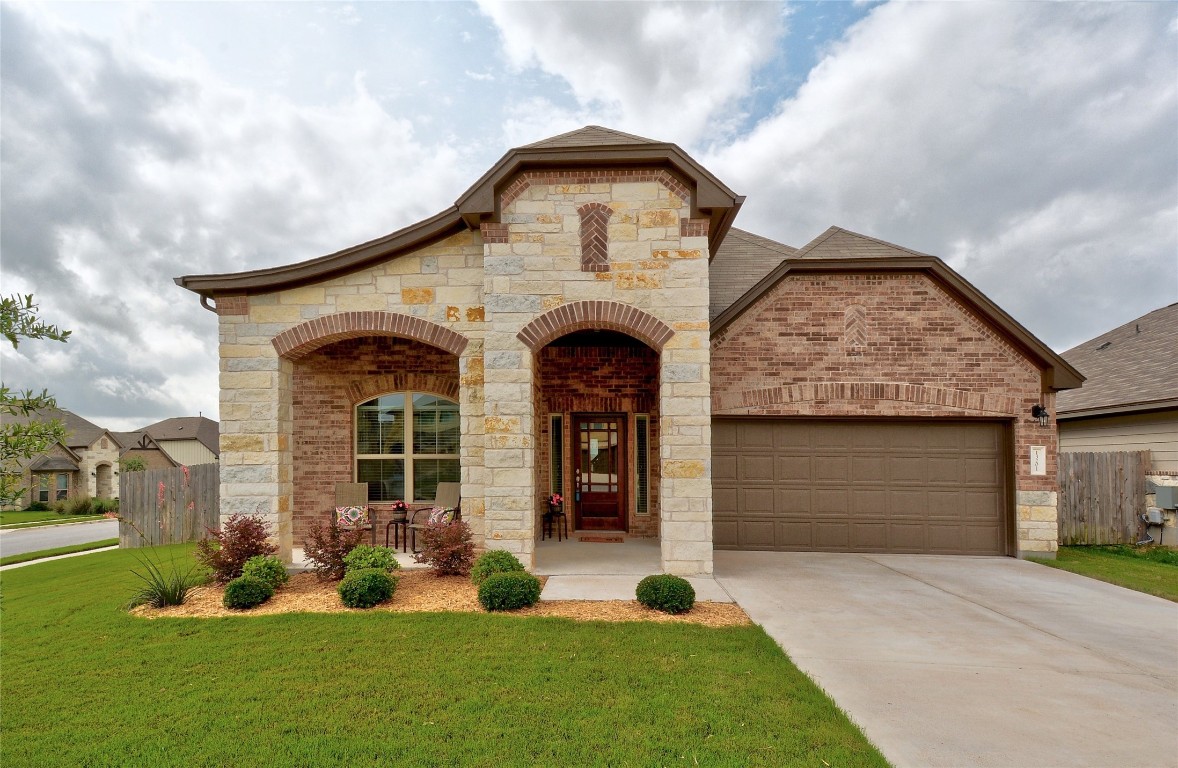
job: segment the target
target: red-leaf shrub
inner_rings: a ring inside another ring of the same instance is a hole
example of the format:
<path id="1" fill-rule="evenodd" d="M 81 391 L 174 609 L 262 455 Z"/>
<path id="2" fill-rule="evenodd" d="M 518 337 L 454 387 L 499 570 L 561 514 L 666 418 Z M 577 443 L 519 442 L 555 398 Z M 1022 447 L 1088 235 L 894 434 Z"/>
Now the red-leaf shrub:
<path id="1" fill-rule="evenodd" d="M 428 523 L 418 532 L 422 543 L 422 551 L 414 555 L 416 561 L 431 566 L 437 576 L 454 575 L 469 575 L 474 557 L 474 547 L 469 526 L 463 521 Z"/>
<path id="2" fill-rule="evenodd" d="M 271 555 L 278 551 L 278 546 L 269 542 L 269 524 L 259 516 L 234 514 L 225 523 L 222 530 L 207 529 L 212 538 L 203 539 L 199 542 L 194 556 L 199 563 L 211 569 L 215 581 L 225 583 L 242 575 L 242 570 L 246 561 L 257 555 Z"/>
<path id="3" fill-rule="evenodd" d="M 304 556 L 311 565 L 320 580 L 339 580 L 344 577 L 346 570 L 345 558 L 361 541 L 365 533 L 362 529 L 341 528 L 333 521 L 326 527 L 317 522 L 310 529 L 304 542 Z"/>

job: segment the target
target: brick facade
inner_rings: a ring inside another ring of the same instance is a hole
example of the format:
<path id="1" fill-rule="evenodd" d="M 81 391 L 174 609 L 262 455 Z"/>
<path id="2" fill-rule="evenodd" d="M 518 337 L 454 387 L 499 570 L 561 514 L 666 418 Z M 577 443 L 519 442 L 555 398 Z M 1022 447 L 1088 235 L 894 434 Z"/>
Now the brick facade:
<path id="1" fill-rule="evenodd" d="M 713 414 L 724 415 L 987 418 L 1005 421 L 1013 427 L 1018 551 L 1054 551 L 1054 497 L 1056 490 L 1057 445 L 1055 426 L 1041 427 L 1030 416 L 1031 406 L 1041 403 L 1054 413 L 1054 395 L 1043 391 L 1041 371 L 985 320 L 923 274 L 816 274 L 789 275 L 712 340 Z M 1046 447 L 1046 474 L 1030 475 L 1029 455 L 1032 444 Z"/>

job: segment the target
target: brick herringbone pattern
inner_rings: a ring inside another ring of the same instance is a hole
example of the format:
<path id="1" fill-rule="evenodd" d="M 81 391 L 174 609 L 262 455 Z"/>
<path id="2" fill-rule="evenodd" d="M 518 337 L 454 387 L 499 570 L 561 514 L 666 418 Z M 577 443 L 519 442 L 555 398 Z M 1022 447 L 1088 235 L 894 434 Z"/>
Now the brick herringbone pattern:
<path id="1" fill-rule="evenodd" d="M 609 271 L 608 256 L 608 232 L 609 220 L 612 210 L 605 204 L 598 202 L 591 202 L 578 207 L 578 213 L 580 217 L 581 261 L 582 271 L 599 272 Z"/>

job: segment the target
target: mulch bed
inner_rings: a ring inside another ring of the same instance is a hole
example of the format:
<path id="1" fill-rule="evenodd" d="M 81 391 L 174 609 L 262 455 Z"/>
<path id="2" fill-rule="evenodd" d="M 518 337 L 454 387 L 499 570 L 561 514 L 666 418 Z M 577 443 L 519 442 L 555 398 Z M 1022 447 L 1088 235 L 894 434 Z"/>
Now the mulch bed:
<path id="1" fill-rule="evenodd" d="M 209 585 L 195 589 L 183 605 L 157 609 L 143 606 L 132 612 L 145 618 L 178 617 L 255 616 L 297 612 L 332 613 L 360 611 L 344 607 L 336 591 L 337 582 L 319 580 L 311 573 L 296 574 L 266 603 L 247 611 L 231 610 L 224 607 L 222 601 L 224 589 L 221 585 Z M 530 607 L 510 612 L 504 615 L 529 616 L 556 616 L 582 621 L 645 621 L 691 623 L 715 627 L 746 625 L 752 623 L 740 607 L 730 603 L 697 602 L 689 613 L 674 616 L 643 607 L 635 601 L 544 601 Z M 477 598 L 477 588 L 465 577 L 438 577 L 428 570 L 406 570 L 397 572 L 399 581 L 392 599 L 369 610 L 393 612 L 464 612 L 485 613 Z"/>

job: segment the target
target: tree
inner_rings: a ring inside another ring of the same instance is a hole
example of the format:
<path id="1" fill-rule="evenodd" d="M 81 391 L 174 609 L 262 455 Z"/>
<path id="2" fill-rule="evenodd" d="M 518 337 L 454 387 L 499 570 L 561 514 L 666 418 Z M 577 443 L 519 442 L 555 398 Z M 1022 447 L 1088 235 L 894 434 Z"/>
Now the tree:
<path id="1" fill-rule="evenodd" d="M 0 426 L 0 507 L 7 507 L 19 502 L 25 490 L 21 485 L 22 463 L 40 454 L 65 437 L 65 429 L 59 420 L 39 421 L 28 418 L 39 411 L 56 408 L 56 400 L 46 391 L 21 390 L 13 391 L 0 382 L 0 413 L 7 417 Z M 0 333 L 17 349 L 21 339 L 47 339 L 66 342 L 71 332 L 44 322 L 37 316 L 38 305 L 34 304 L 32 295 L 0 297 Z"/>

